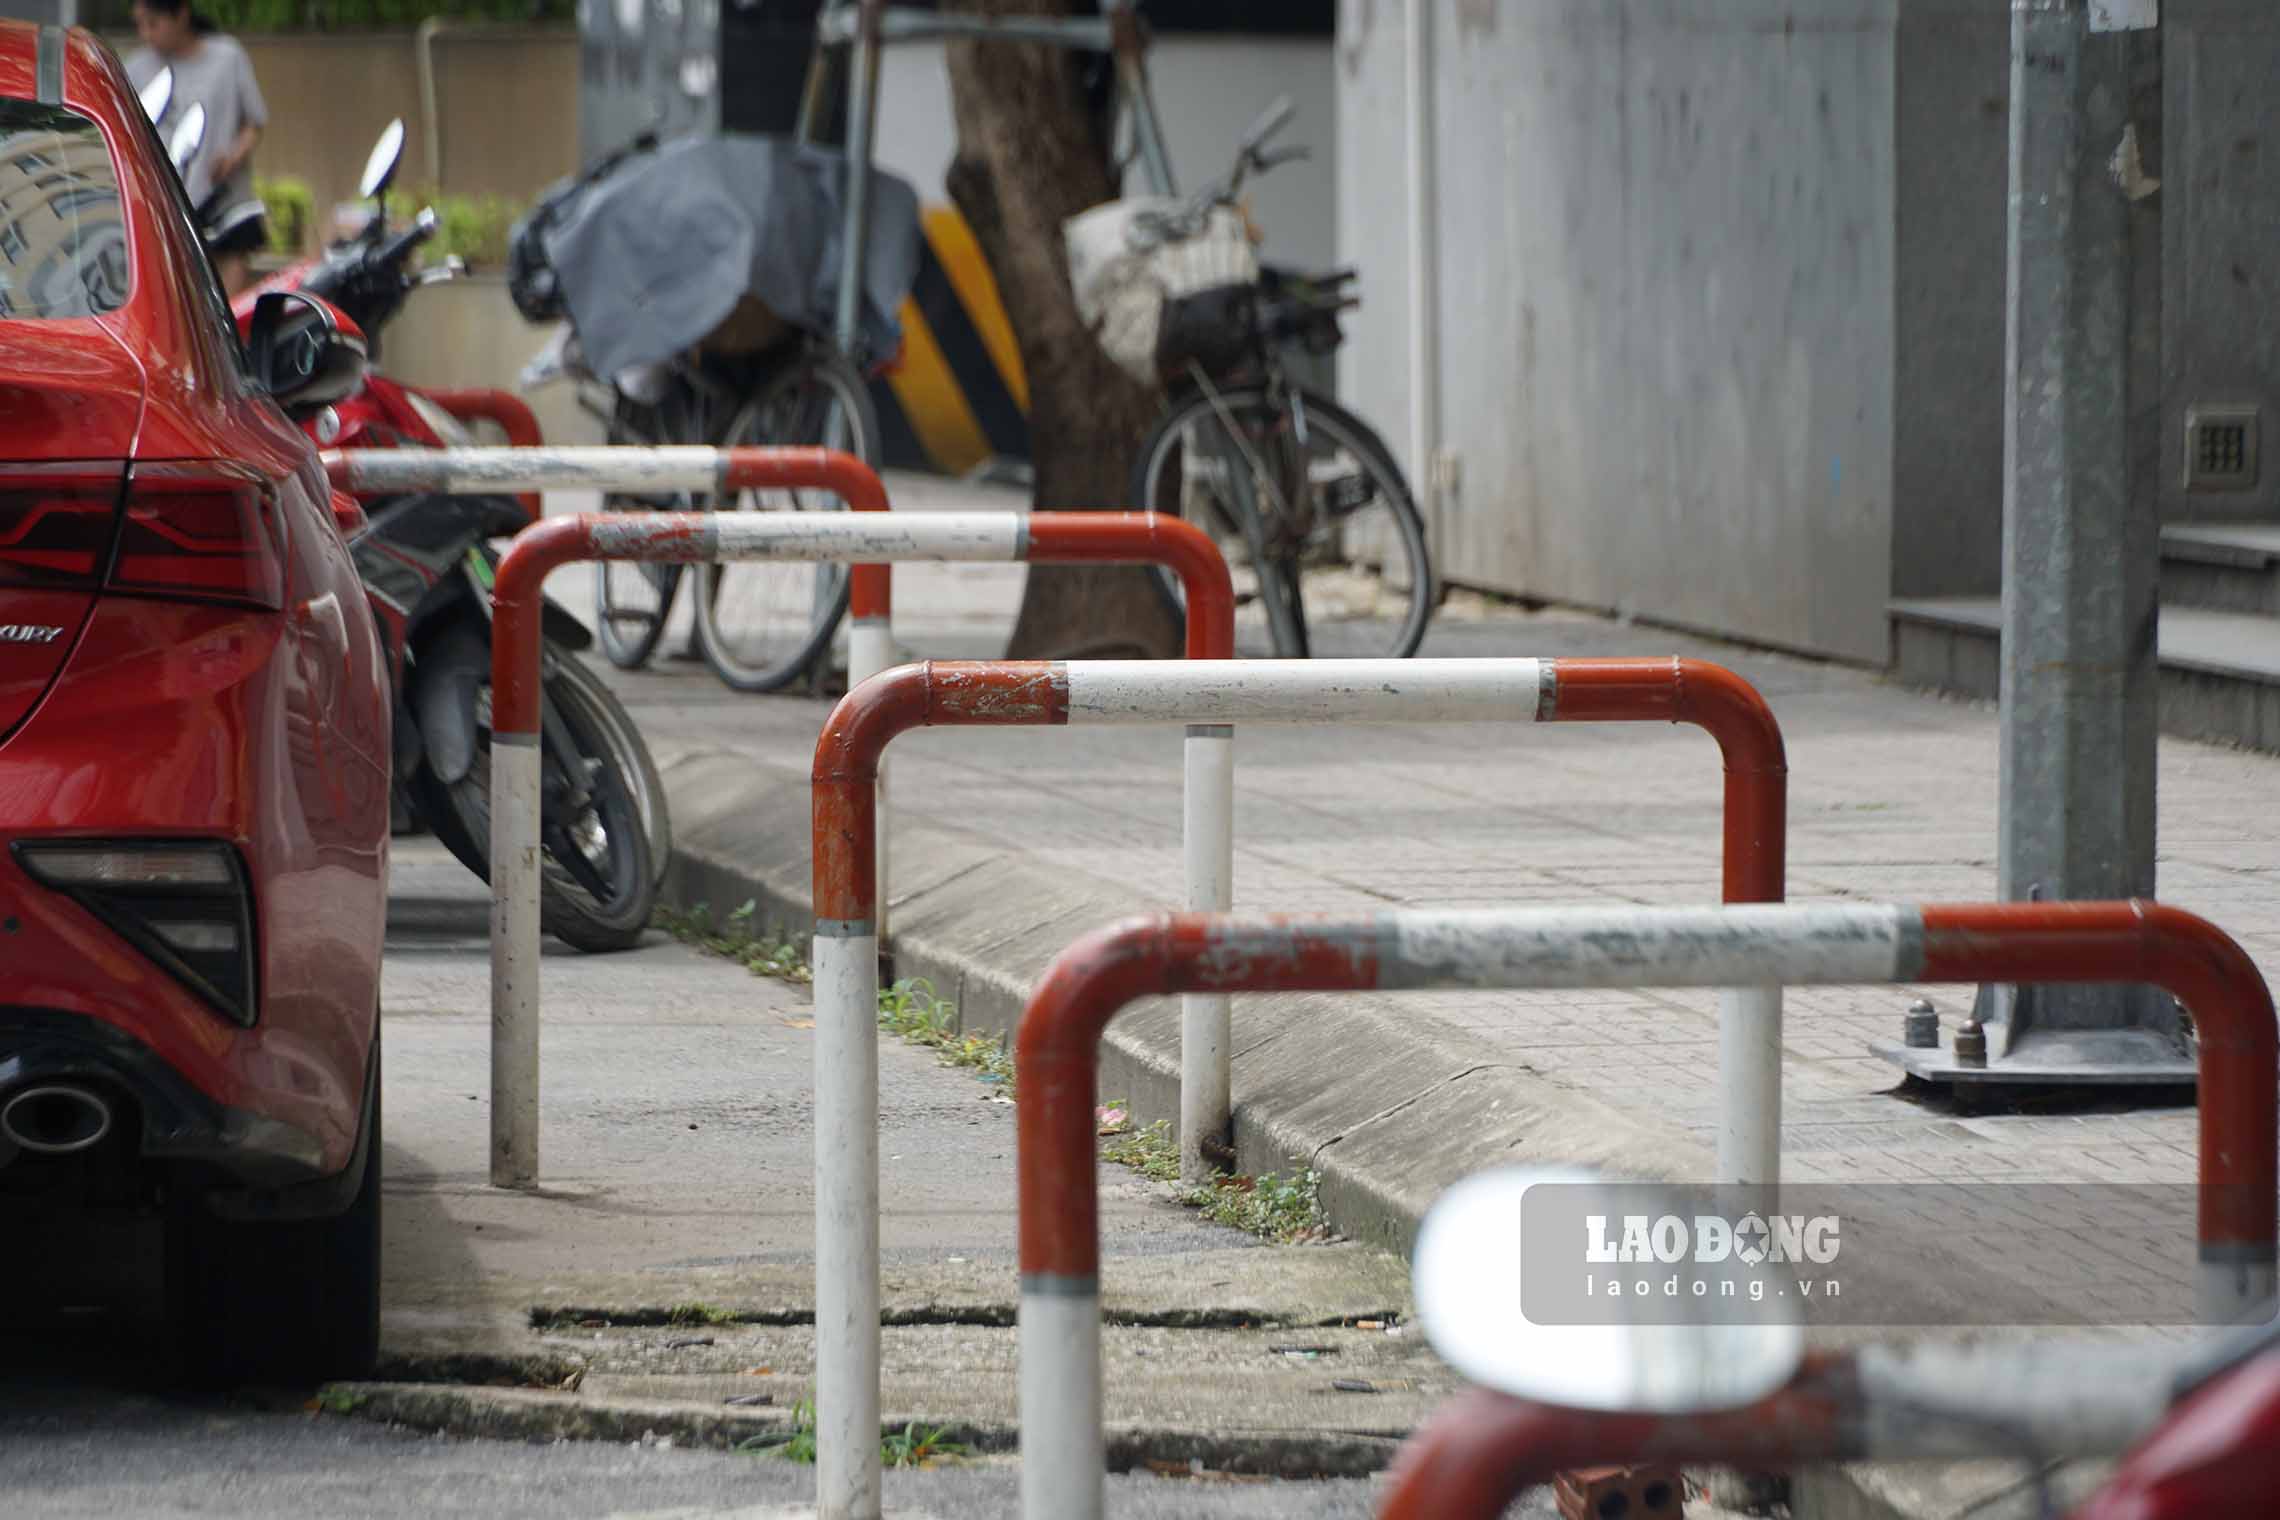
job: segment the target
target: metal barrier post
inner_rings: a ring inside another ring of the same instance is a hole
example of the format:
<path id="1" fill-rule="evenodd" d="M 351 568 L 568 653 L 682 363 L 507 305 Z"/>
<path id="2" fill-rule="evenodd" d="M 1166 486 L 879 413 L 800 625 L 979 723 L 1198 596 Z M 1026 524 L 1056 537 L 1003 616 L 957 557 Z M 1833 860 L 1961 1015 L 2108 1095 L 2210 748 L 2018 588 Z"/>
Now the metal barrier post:
<path id="1" fill-rule="evenodd" d="M 815 755 L 813 851 L 818 1029 L 840 1028 L 862 1048 L 834 1067 L 819 1067 L 818 1254 L 819 1473 L 855 1475 L 823 1491 L 853 1515 L 876 1514 L 878 1352 L 875 969 L 874 921 L 877 822 L 869 800 L 878 765 L 896 735 L 922 726 L 1050 726 L 1091 723 L 1187 724 L 1191 779 L 1201 771 L 1216 788 L 1218 758 L 1194 746 L 1228 743 L 1236 723 L 1317 724 L 1376 721 L 1676 721 L 1694 723 L 1717 737 L 1726 766 L 1724 840 L 1727 891 L 1779 894 L 1785 841 L 1786 779 L 1778 727 L 1754 689 L 1720 667 L 1684 660 L 1463 659 L 1195 662 L 933 662 L 899 667 L 848 693 L 827 722 Z M 1219 989 L 1199 986 L 1217 1068 L 1204 1078 L 1205 1100 L 1182 1091 L 1183 1121 L 1227 1090 L 1225 1001 Z M 1774 1068 L 1728 1091 L 1726 1104 L 1778 1090 L 1778 1036 L 1752 1048 Z M 864 1149 L 821 1148 L 822 1115 L 856 1113 Z M 854 1398 L 864 1402 L 842 1422 L 827 1406 Z M 827 984 L 822 972 L 827 958 L 851 972 Z M 1193 1072 L 1183 1017 L 1183 1079 Z M 1188 793 L 1189 818 L 1203 814 L 1196 787 Z M 1190 890 L 1204 874 L 1191 855 Z M 852 950 L 835 943 L 850 934 L 863 936 Z"/>
<path id="2" fill-rule="evenodd" d="M 1136 998 L 1188 991 L 1352 991 L 1447 987 L 1572 988 L 1988 982 L 2152 983 L 2186 1002 L 2200 1031 L 2199 1298 L 2203 1315 L 2223 1324 L 2271 1303 L 2275 1288 L 2276 1105 L 2274 1008 L 2268 988 L 2245 950 L 2206 920 L 2156 903 L 2136 902 L 2048 904 L 1775 906 L 1391 912 L 1364 917 L 1281 921 L 1188 915 L 1126 921 L 1083 937 L 1054 961 L 1027 1007 L 1018 1034 L 1017 1166 L 1020 1194 L 1020 1381 L 1024 1520 L 1098 1520 L 1103 1498 L 1095 1101 L 1098 1049 L 1110 1020 Z M 1605 1460 L 1609 1454 L 1553 1450 L 1534 1459 Z"/>

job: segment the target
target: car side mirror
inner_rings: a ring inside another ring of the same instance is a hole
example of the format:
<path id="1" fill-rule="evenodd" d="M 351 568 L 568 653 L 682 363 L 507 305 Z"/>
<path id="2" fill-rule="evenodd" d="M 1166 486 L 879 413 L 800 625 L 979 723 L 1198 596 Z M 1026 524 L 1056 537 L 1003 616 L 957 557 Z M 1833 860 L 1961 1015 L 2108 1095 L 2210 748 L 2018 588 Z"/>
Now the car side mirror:
<path id="1" fill-rule="evenodd" d="M 350 395 L 361 385 L 369 358 L 364 340 L 343 328 L 341 319 L 329 304 L 298 290 L 264 293 L 254 304 L 246 339 L 247 365 L 256 385 L 289 412 L 329 404 Z"/>
<path id="2" fill-rule="evenodd" d="M 203 104 L 194 102 L 182 115 L 170 137 L 167 146 L 168 156 L 180 176 L 187 176 L 189 164 L 202 142 L 206 124 L 206 113 Z"/>
<path id="3" fill-rule="evenodd" d="M 1630 1232 L 1715 1231 L 1697 1193 L 1597 1178 L 1579 1171 L 1516 1167 L 1475 1174 L 1450 1187 L 1430 1209 L 1419 1233 L 1411 1277 L 1422 1326 L 1434 1349 L 1469 1382 L 1534 1402 L 1595 1411 L 1684 1414 L 1744 1407 L 1790 1381 L 1802 1359 L 1804 1335 L 1797 1304 L 1780 1293 L 1763 1251 L 1733 1248 L 1694 1255 L 1695 1266 L 1670 1267 L 1682 1254 L 1629 1250 Z"/>
<path id="4" fill-rule="evenodd" d="M 161 68 L 143 88 L 139 97 L 141 107 L 154 126 L 162 119 L 171 101 L 174 82 L 174 74 L 171 66 Z"/>
<path id="5" fill-rule="evenodd" d="M 359 182 L 359 195 L 367 200 L 384 197 L 396 174 L 402 160 L 405 138 L 405 126 L 402 118 L 395 118 L 384 128 L 371 151 Z"/>

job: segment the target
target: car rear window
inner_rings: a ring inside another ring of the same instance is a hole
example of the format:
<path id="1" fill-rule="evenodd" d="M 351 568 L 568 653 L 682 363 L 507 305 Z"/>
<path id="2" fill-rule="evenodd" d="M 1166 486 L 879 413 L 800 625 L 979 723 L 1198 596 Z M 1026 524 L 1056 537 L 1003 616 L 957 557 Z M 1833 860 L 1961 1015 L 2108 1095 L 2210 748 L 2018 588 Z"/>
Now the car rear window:
<path id="1" fill-rule="evenodd" d="M 62 108 L 0 96 L 0 320 L 77 318 L 115 311 L 126 301 L 129 285 L 127 234 L 121 195 L 105 140 L 94 121 Z"/>

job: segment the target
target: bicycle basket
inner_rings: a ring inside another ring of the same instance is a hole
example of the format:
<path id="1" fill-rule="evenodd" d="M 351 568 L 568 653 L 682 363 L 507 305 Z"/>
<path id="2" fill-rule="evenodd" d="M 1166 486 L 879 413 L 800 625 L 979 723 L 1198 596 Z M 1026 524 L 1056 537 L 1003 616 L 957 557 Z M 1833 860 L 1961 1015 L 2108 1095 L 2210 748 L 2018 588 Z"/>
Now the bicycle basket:
<path id="1" fill-rule="evenodd" d="M 1073 290 L 1080 314 L 1111 359 L 1145 385 L 1160 384 L 1161 333 L 1170 303 L 1206 293 L 1248 289 L 1258 278 L 1258 264 L 1242 215 L 1231 207 L 1213 207 L 1200 216 L 1182 202 L 1161 198 L 1130 198 L 1096 206 L 1065 223 L 1064 233 Z"/>

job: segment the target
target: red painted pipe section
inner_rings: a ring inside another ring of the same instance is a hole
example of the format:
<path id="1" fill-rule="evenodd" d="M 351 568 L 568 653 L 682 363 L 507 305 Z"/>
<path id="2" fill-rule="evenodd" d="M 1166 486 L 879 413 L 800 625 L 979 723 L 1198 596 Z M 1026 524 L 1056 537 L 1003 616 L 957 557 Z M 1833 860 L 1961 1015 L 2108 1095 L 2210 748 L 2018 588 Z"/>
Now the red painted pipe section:
<path id="1" fill-rule="evenodd" d="M 1726 668 L 1689 658 L 1561 659 L 1552 661 L 1556 682 L 1553 706 L 1543 717 L 1556 722 L 1662 721 L 1693 724 L 1709 733 L 1718 743 L 1724 763 L 1723 898 L 1729 902 L 1780 902 L 1785 896 L 1786 810 L 1786 760 L 1781 731 L 1764 699 L 1750 683 Z"/>
<path id="2" fill-rule="evenodd" d="M 1066 668 L 1055 662 L 934 662 L 895 667 L 866 681 L 836 704 L 819 738 L 812 770 L 812 838 L 813 910 L 817 919 L 866 923 L 875 917 L 876 783 L 882 753 L 897 735 L 924 726 L 1053 726 L 1067 723 Z"/>
<path id="3" fill-rule="evenodd" d="M 1099 1248 L 1095 1125 L 1098 1046 L 1110 1020 L 1138 997 L 1186 992 L 1370 989 L 1379 983 L 1374 941 L 1316 934 L 1294 920 L 1264 941 L 1254 940 L 1212 916 L 1182 915 L 1132 919 L 1086 934 L 1058 956 L 1028 1003 L 1016 1038 L 1019 1269 L 1024 1278 L 1039 1274 L 1090 1281 L 1097 1277 Z M 1088 1123 L 1071 1124 L 1081 1111 Z"/>
<path id="4" fill-rule="evenodd" d="M 489 421 L 500 428 L 509 447 L 532 447 L 544 444 L 543 430 L 530 407 L 519 397 L 502 390 L 483 388 L 443 388 L 419 387 L 419 393 L 461 421 Z M 541 493 L 525 493 L 517 498 L 534 523 L 541 517 L 543 503 Z"/>
<path id="5" fill-rule="evenodd" d="M 1234 598 L 1230 575 L 1222 554 L 1206 533 L 1180 518 L 1163 514 L 1130 512 L 1035 513 L 1029 520 L 1028 560 L 1033 563 L 1148 563 L 1162 566 L 1180 575 L 1187 601 L 1186 658 L 1193 659 L 1233 658 Z"/>
<path id="6" fill-rule="evenodd" d="M 534 735 L 539 731 L 542 637 L 542 588 L 547 575 L 560 566 L 594 557 L 593 527 L 612 514 L 578 514 L 539 520 L 516 535 L 495 570 L 493 589 L 492 730 L 495 735 Z M 672 514 L 677 517 L 701 522 L 703 514 Z"/>
<path id="7" fill-rule="evenodd" d="M 2251 958 L 2230 936 L 2197 915 L 2150 901 L 2113 902 L 2040 902 L 1924 907 L 1924 980 L 1992 983 L 2097 982 L 2150 984 L 2173 994 L 2191 1011 L 2198 1037 L 2199 1129 L 2199 1235 L 2205 1258 L 2241 1247 L 2270 1252 L 2276 1229 L 2276 1047 L 2274 1009 L 2269 990 Z"/>
<path id="8" fill-rule="evenodd" d="M 1548 1483 L 1558 1471 L 1592 1465 L 1709 1463 L 1779 1467 L 1866 1457 L 1868 1431 L 1853 1414 L 1861 1405 L 1849 1357 L 1809 1357 L 1787 1388 L 1738 1410 L 1675 1416 L 1592 1412 L 1537 1404 L 1483 1389 L 1469 1389 L 1446 1403 L 1402 1448 L 1390 1475 L 1390 1489 L 1378 1512 L 1380 1520 L 1497 1520 L 1522 1492 Z"/>
<path id="9" fill-rule="evenodd" d="M 723 450 L 722 486 L 727 490 L 815 488 L 833 492 L 855 511 L 887 511 L 890 503 L 878 474 L 854 454 L 818 447 L 746 447 Z M 863 563 L 850 568 L 849 616 L 856 618 L 888 618 L 891 613 L 891 566 L 885 563 Z"/>

